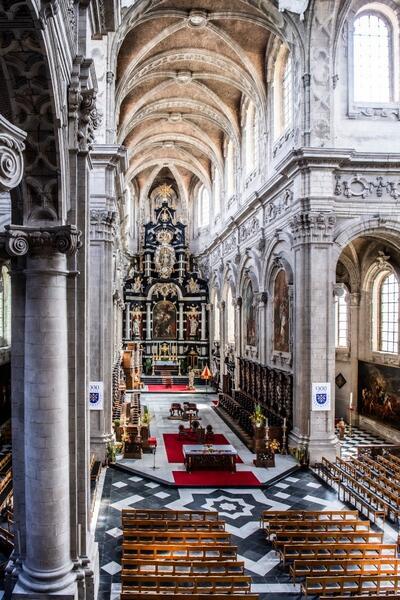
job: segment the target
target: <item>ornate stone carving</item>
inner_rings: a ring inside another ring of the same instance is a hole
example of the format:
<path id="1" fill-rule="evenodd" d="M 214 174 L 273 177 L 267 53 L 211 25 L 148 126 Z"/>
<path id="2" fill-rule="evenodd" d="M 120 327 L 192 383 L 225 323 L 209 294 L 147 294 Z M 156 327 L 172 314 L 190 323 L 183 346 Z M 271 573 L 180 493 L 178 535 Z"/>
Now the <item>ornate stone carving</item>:
<path id="1" fill-rule="evenodd" d="M 223 253 L 225 254 L 231 252 L 236 248 L 237 244 L 237 237 L 235 233 L 232 233 L 223 243 Z"/>
<path id="2" fill-rule="evenodd" d="M 325 242 L 331 240 L 336 220 L 334 213 L 321 213 L 305 212 L 303 213 L 298 213 L 291 218 L 289 223 L 293 236 L 295 242 Z"/>
<path id="3" fill-rule="evenodd" d="M 169 296 L 173 296 L 177 294 L 177 288 L 175 284 L 171 283 L 158 283 L 154 286 L 153 291 L 153 295 L 161 295 L 164 299 Z"/>
<path id="4" fill-rule="evenodd" d="M 23 142 L 26 136 L 25 132 L 14 126 L 0 114 L 0 191 L 4 192 L 8 192 L 19 184 L 22 178 L 24 162 L 22 153 L 25 147 Z"/>
<path id="5" fill-rule="evenodd" d="M 101 123 L 102 119 L 102 114 L 96 109 L 96 101 L 97 91 L 94 87 L 86 89 L 82 88 L 82 81 L 87 80 L 90 76 L 93 65 L 91 60 L 79 58 L 75 62 L 72 75 L 72 82 L 68 92 L 68 102 L 69 116 L 72 129 L 70 140 L 71 147 L 76 149 L 81 152 L 89 152 L 92 148 L 94 140 L 94 133 Z"/>
<path id="6" fill-rule="evenodd" d="M 356 105 L 349 113 L 349 118 L 355 119 L 359 119 L 378 120 L 382 119 L 398 121 L 400 120 L 400 110 L 397 106 L 387 107 L 365 107 Z"/>
<path id="7" fill-rule="evenodd" d="M 249 238 L 258 233 L 260 228 L 260 224 L 258 216 L 254 216 L 247 221 L 240 227 L 239 231 L 240 241 L 245 241 Z"/>
<path id="8" fill-rule="evenodd" d="M 108 240 L 111 241 L 114 237 L 116 225 L 116 217 L 117 215 L 115 211 L 104 210 L 100 209 L 92 209 L 90 212 L 90 231 L 92 239 Z"/>
<path id="9" fill-rule="evenodd" d="M 342 180 L 342 175 L 336 173 L 335 178 L 334 194 L 337 196 L 344 196 L 347 198 L 357 197 L 355 198 L 367 198 L 373 194 L 379 198 L 386 194 L 387 194 L 394 199 L 398 199 L 400 196 L 400 182 L 387 180 L 382 176 L 376 176 L 375 180 L 369 181 L 367 179 L 356 174 L 346 180 Z"/>
<path id="10" fill-rule="evenodd" d="M 2 256 L 20 257 L 29 253 L 46 254 L 54 252 L 58 252 L 69 255 L 73 254 L 80 248 L 81 244 L 80 238 L 81 234 L 74 225 L 57 226 L 46 228 L 40 228 L 10 225 L 5 228 L 5 232 L 0 234 L 0 247 Z"/>
<path id="11" fill-rule="evenodd" d="M 275 198 L 270 201 L 267 206 L 264 218 L 264 222 L 265 224 L 269 223 L 278 218 L 289 210 L 291 206 L 293 198 L 293 191 L 288 188 L 281 194 Z"/>
<path id="12" fill-rule="evenodd" d="M 220 257 L 221 247 L 219 246 L 213 250 L 210 256 L 210 260 L 212 264 L 213 263 L 217 262 Z"/>
<path id="13" fill-rule="evenodd" d="M 387 270 L 391 270 L 392 268 L 389 261 L 390 260 L 390 256 L 385 254 L 383 251 L 378 251 L 378 255 L 375 260 L 375 264 L 378 270 L 380 271 Z"/>

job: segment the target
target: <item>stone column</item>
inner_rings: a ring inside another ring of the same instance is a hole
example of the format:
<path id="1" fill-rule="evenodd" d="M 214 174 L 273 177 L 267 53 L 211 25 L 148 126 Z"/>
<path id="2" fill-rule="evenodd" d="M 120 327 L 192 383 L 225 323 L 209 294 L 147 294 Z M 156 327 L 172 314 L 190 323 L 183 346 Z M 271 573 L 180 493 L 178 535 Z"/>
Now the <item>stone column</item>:
<path id="1" fill-rule="evenodd" d="M 201 340 L 204 341 L 206 340 L 206 329 L 207 331 L 206 325 L 207 313 L 206 309 L 206 305 L 203 303 L 201 306 Z"/>
<path id="2" fill-rule="evenodd" d="M 261 364 L 266 364 L 266 351 L 267 329 L 267 320 L 266 315 L 268 296 L 268 292 L 260 292 L 258 295 L 258 320 L 257 325 L 258 329 L 257 336 L 258 344 L 259 360 Z"/>
<path id="3" fill-rule="evenodd" d="M 130 306 L 127 302 L 127 304 L 125 304 L 125 338 L 126 340 L 130 340 L 131 333 L 130 328 Z"/>
<path id="4" fill-rule="evenodd" d="M 79 233 L 71 226 L 47 228 L 35 228 L 10 226 L 0 241 L 10 256 L 26 256 L 26 276 L 24 350 L 24 439 L 25 547 L 17 583 L 13 592 L 14 597 L 36 598 L 43 594 L 59 593 L 64 598 L 75 598 L 77 590 L 76 577 L 71 559 L 70 518 L 70 490 L 68 374 L 67 311 L 67 267 L 65 254 L 74 254 L 79 244 Z"/>
<path id="5" fill-rule="evenodd" d="M 149 301 L 147 302 L 146 303 L 146 338 L 147 340 L 151 340 L 152 335 L 151 318 L 151 302 Z"/>
<path id="6" fill-rule="evenodd" d="M 184 305 L 181 301 L 179 304 L 179 340 L 183 340 L 184 338 Z"/>
<path id="7" fill-rule="evenodd" d="M 294 260 L 294 306 L 293 310 L 294 326 L 294 373 L 293 430 L 290 435 L 289 446 L 308 444 L 311 465 L 323 457 L 332 458 L 336 455 L 337 440 L 334 430 L 334 401 L 335 351 L 334 328 L 334 305 L 333 288 L 335 281 L 335 266 L 332 254 L 332 236 L 335 220 L 331 213 L 317 213 L 309 212 L 295 215 L 290 223 L 293 232 Z M 322 412 L 311 410 L 311 401 L 312 383 L 331 382 L 331 410 Z"/>
<path id="8" fill-rule="evenodd" d="M 244 343 L 242 316 L 242 297 L 238 297 L 235 303 L 236 319 L 235 342 L 234 354 L 235 356 L 235 378 L 234 385 L 235 389 L 239 389 L 239 367 L 238 358 L 244 354 Z"/>
<path id="9" fill-rule="evenodd" d="M 350 332 L 349 340 L 350 344 L 350 360 L 352 377 L 351 380 L 351 390 L 353 394 L 353 405 L 354 409 L 353 414 L 353 424 L 358 424 L 358 380 L 359 334 L 359 324 L 360 302 L 361 296 L 359 292 L 354 292 L 350 294 L 349 318 Z M 348 400 L 348 405 L 349 407 L 350 400 Z M 349 410 L 346 415 L 347 416 L 349 414 Z"/>

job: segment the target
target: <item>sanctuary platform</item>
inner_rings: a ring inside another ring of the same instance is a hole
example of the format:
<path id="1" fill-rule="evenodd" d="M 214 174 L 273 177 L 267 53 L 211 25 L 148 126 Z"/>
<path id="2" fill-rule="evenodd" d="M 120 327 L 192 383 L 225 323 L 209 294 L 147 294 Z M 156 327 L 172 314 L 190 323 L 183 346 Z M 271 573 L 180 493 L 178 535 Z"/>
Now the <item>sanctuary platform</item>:
<path id="1" fill-rule="evenodd" d="M 157 447 L 156 454 L 143 454 L 142 459 L 125 459 L 119 456 L 114 468 L 141 475 L 170 486 L 189 487 L 210 486 L 239 487 L 261 487 L 268 486 L 298 469 L 298 463 L 289 455 L 276 455 L 274 468 L 260 468 L 253 465 L 254 455 L 230 429 L 214 410 L 213 405 L 216 396 L 212 394 L 179 394 L 179 402 L 195 402 L 199 410 L 198 419 L 204 429 L 210 424 L 214 432 L 213 445 L 230 445 L 238 452 L 234 471 L 202 470 L 188 473 L 185 466 L 183 446 L 194 442 L 179 436 L 179 425 L 183 424 L 187 428 L 189 424 L 170 418 L 170 404 L 175 400 L 171 394 L 157 395 L 142 393 L 141 402 L 143 406 L 147 406 L 152 418 L 150 424 L 151 436 L 157 438 Z"/>

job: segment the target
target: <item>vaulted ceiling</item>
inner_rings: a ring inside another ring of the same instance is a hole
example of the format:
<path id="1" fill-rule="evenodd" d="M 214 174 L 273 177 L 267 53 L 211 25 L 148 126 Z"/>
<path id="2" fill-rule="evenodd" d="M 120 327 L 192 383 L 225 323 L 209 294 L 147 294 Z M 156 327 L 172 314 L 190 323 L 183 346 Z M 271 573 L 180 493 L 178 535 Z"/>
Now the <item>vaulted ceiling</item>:
<path id="1" fill-rule="evenodd" d="M 127 146 L 130 160 L 130 176 L 142 194 L 147 193 L 161 169 L 168 167 L 188 197 L 191 187 L 199 181 L 210 187 L 213 167 L 222 173 L 224 140 L 232 139 L 237 149 L 240 145 L 240 109 L 244 99 L 252 100 L 262 115 L 266 115 L 266 56 L 269 48 L 273 47 L 282 24 L 282 15 L 269 3 L 246 0 L 178 0 L 140 0 L 126 13 L 116 41 L 118 53 L 116 68 L 116 108 L 119 142 Z"/>

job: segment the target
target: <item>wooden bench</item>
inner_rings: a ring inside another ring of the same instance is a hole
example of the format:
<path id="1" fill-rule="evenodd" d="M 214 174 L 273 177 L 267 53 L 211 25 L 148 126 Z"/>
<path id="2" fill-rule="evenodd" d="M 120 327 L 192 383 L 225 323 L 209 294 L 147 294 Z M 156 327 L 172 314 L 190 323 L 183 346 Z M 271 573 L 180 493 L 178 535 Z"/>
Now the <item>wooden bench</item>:
<path id="1" fill-rule="evenodd" d="M 390 593 L 397 592 L 400 588 L 400 576 L 396 575 L 379 575 L 377 576 L 364 575 L 360 576 L 345 576 L 307 577 L 304 583 L 301 584 L 301 590 L 307 599 L 309 592 L 313 595 L 333 594 L 354 593 L 361 594 L 365 592 L 379 593 L 386 591 Z"/>
<path id="2" fill-rule="evenodd" d="M 359 514 L 357 510 L 343 510 L 321 511 L 294 510 L 280 511 L 270 511 L 266 510 L 262 512 L 260 519 L 260 526 L 262 527 L 267 523 L 277 520 L 312 520 L 319 521 L 334 520 L 340 521 L 350 519 L 359 519 Z"/>
<path id="3" fill-rule="evenodd" d="M 227 576 L 234 575 L 244 575 L 244 562 L 232 561 L 220 561 L 215 560 L 211 561 L 199 560 L 182 561 L 168 560 L 159 561 L 152 559 L 135 559 L 122 557 L 122 565 L 124 572 L 128 571 L 133 574 L 153 574 L 157 576 L 174 575 L 178 577 L 182 576 L 199 575 L 203 576 L 210 575 L 223 575 Z"/>
<path id="4" fill-rule="evenodd" d="M 143 530 L 147 530 L 180 531 L 188 530 L 193 531 L 225 531 L 225 522 L 217 520 L 213 521 L 209 520 L 198 521 L 194 520 L 180 520 L 174 519 L 170 520 L 156 519 L 145 519 L 141 520 L 128 517 L 123 517 L 122 521 L 123 527 L 128 533 L 130 529 Z"/>
<path id="5" fill-rule="evenodd" d="M 122 520 L 126 517 L 141 519 L 166 519 L 170 520 L 174 519 L 179 520 L 187 520 L 191 521 L 194 520 L 198 521 L 209 520 L 219 520 L 219 513 L 216 511 L 198 511 L 180 510 L 158 509 L 122 509 Z"/>
<path id="6" fill-rule="evenodd" d="M 224 561 L 237 559 L 237 546 L 231 545 L 203 545 L 199 544 L 193 545 L 169 544 L 153 544 L 150 546 L 147 544 L 136 544 L 127 542 L 123 542 L 122 547 L 123 556 L 131 558 L 144 559 L 169 560 L 174 559 L 174 561 L 201 560 L 211 561 L 212 560 L 220 560 Z"/>
<path id="7" fill-rule="evenodd" d="M 344 575 L 381 574 L 400 574 L 400 560 L 397 558 L 375 558 L 363 559 L 357 559 L 315 560 L 295 560 L 290 567 L 290 573 L 293 581 L 300 577 L 319 575 L 333 575 L 340 576 Z"/>
<path id="8" fill-rule="evenodd" d="M 191 532 L 187 531 L 177 531 L 173 532 L 169 531 L 153 531 L 123 530 L 123 537 L 124 541 L 128 541 L 140 543 L 153 544 L 167 543 L 168 544 L 187 544 L 192 545 L 197 543 L 204 544 L 231 544 L 231 534 L 221 531 L 195 531 Z"/>
<path id="9" fill-rule="evenodd" d="M 278 531 L 272 543 L 274 548 L 280 548 L 291 543 L 310 543 L 314 544 L 321 543 L 343 543 L 347 542 L 372 543 L 382 543 L 383 539 L 383 532 L 365 531 L 334 531 L 330 532 L 310 531 L 298 532 L 300 531 Z"/>
<path id="10" fill-rule="evenodd" d="M 398 600 L 399 596 L 396 594 L 390 594 L 392 593 L 381 595 L 383 594 L 377 594 L 374 592 L 366 594 L 360 595 L 351 595 L 351 600 L 382 600 L 383 597 L 386 600 Z M 349 596 L 347 594 L 346 596 L 338 595 L 333 596 L 327 595 L 319 595 L 320 600 L 349 600 Z"/>
<path id="11" fill-rule="evenodd" d="M 265 528 L 267 536 L 271 535 L 284 530 L 289 531 L 293 530 L 302 531 L 308 530 L 331 531 L 340 531 L 351 530 L 355 531 L 360 530 L 370 530 L 370 522 L 361 520 L 331 521 L 333 520 L 319 521 L 300 520 L 280 521 L 276 520 L 269 523 Z"/>
<path id="12" fill-rule="evenodd" d="M 215 594 L 226 593 L 231 594 L 250 591 L 251 585 L 251 577 L 243 575 L 217 576 L 183 576 L 178 578 L 174 576 L 134 575 L 123 569 L 121 573 L 122 589 L 124 593 L 131 592 L 136 595 L 150 592 L 163 594 L 167 592 L 179 594 L 182 593 L 200 593 Z"/>
<path id="13" fill-rule="evenodd" d="M 287 544 L 279 548 L 279 553 L 281 561 L 284 566 L 288 561 L 299 560 L 318 560 L 341 559 L 345 560 L 349 559 L 374 558 L 397 558 L 397 546 L 394 544 L 353 543 L 346 544 L 324 543 L 326 544 Z"/>
<path id="14" fill-rule="evenodd" d="M 218 593 L 218 600 L 259 600 L 258 594 L 246 593 L 238 593 L 236 592 L 232 594 Z M 179 594 L 179 600 L 212 600 L 209 594 L 194 593 L 189 592 L 185 593 L 184 592 Z M 121 600 L 138 600 L 137 592 L 125 592 L 123 589 L 121 595 Z M 160 600 L 160 595 L 156 593 L 152 593 L 146 592 L 145 597 L 144 595 L 145 600 Z M 162 596 L 162 600 L 178 600 L 175 594 L 163 592 Z"/>

